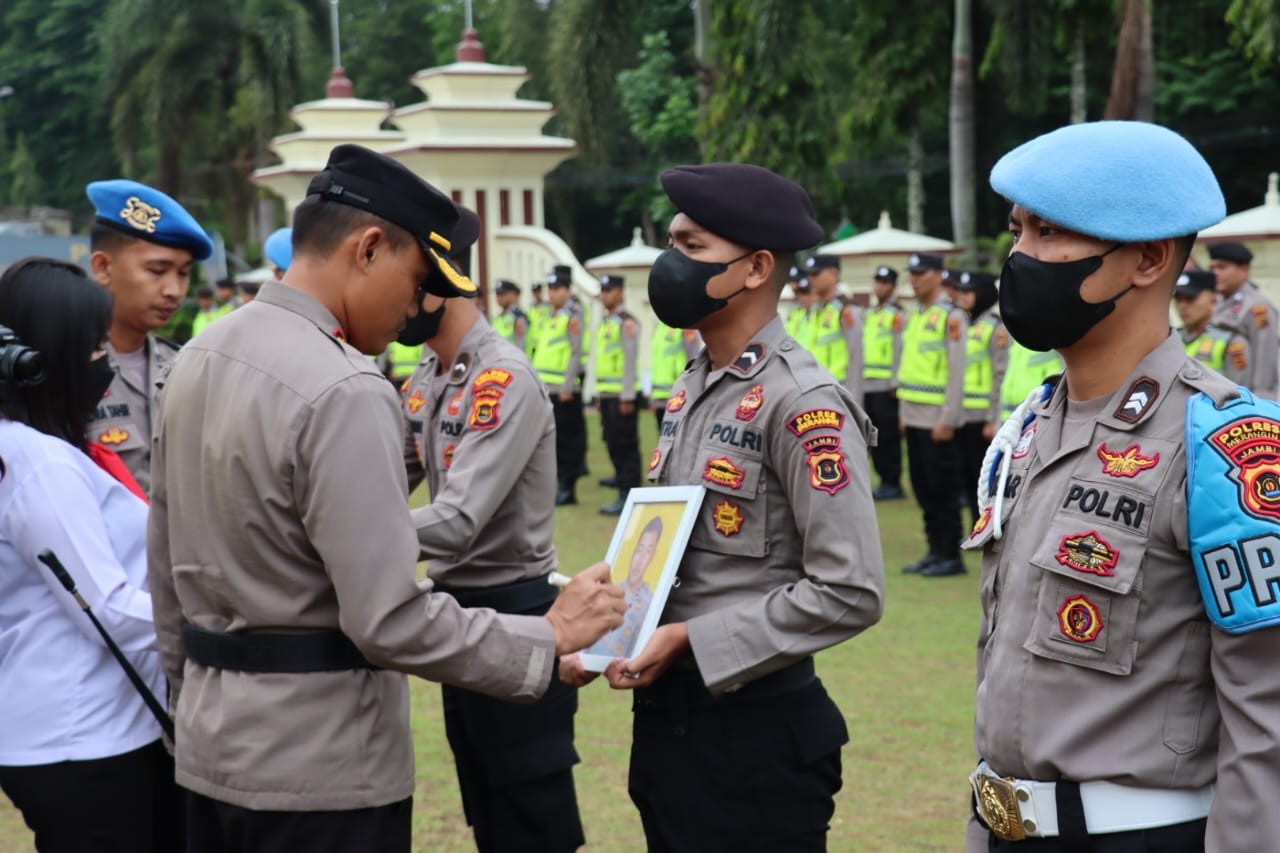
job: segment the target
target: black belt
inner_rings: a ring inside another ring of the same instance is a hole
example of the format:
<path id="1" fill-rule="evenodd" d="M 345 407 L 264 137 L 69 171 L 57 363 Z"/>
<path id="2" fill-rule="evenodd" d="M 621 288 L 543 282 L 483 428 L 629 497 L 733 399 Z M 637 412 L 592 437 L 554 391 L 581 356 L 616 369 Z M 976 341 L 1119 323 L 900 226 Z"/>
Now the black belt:
<path id="1" fill-rule="evenodd" d="M 298 634 L 255 634 L 211 632 L 184 622 L 182 632 L 186 656 L 192 661 L 208 667 L 247 672 L 268 673 L 300 673 L 379 669 L 367 661 L 351 640 L 341 632 L 333 631 Z"/>
<path id="2" fill-rule="evenodd" d="M 449 594 L 464 608 L 480 607 L 490 608 L 500 612 L 514 614 L 526 613 L 549 605 L 555 600 L 559 590 L 550 584 L 546 575 L 497 587 L 459 588 L 436 586 L 435 591 Z"/>
<path id="3" fill-rule="evenodd" d="M 635 689 L 636 706 L 701 708 L 759 701 L 792 692 L 812 684 L 817 678 L 813 658 L 807 658 L 785 668 L 755 680 L 732 692 L 713 695 L 707 689 L 699 672 L 686 670 L 670 669 L 650 687 Z"/>

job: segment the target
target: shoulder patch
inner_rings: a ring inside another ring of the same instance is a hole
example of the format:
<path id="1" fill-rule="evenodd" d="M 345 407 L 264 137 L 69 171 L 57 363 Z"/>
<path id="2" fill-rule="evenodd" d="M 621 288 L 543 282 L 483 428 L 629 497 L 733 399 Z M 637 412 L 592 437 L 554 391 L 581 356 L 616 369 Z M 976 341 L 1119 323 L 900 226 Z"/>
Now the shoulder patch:
<path id="1" fill-rule="evenodd" d="M 893 332 L 900 333 L 904 327 L 904 312 L 898 310 L 894 315 L 892 326 Z"/>
<path id="2" fill-rule="evenodd" d="M 795 435 L 799 437 L 815 429 L 842 429 L 844 421 L 844 414 L 836 410 L 824 408 L 825 409 L 814 409 L 803 412 L 788 421 L 788 429 Z"/>
<path id="3" fill-rule="evenodd" d="M 503 393 L 499 388 L 488 387 L 476 389 L 468 419 L 468 426 L 477 430 L 487 430 L 496 428 L 500 423 L 499 408 Z"/>
<path id="4" fill-rule="evenodd" d="M 1160 387 L 1158 382 L 1154 379 L 1144 376 L 1134 381 L 1128 390 L 1125 398 L 1113 413 L 1114 418 L 1132 424 L 1138 423 L 1142 418 L 1154 405 L 1158 397 Z"/>
<path id="5" fill-rule="evenodd" d="M 961 340 L 961 321 L 957 318 L 953 317 L 948 319 L 947 324 L 947 336 L 949 340 L 953 342 Z"/>
<path id="6" fill-rule="evenodd" d="M 1004 349 L 1008 348 L 1009 342 L 1009 336 L 1005 327 L 1002 325 L 997 328 L 994 338 L 996 347 L 1000 349 Z"/>
<path id="7" fill-rule="evenodd" d="M 852 328 L 856 323 L 856 314 L 855 309 L 851 306 L 846 306 L 841 313 L 841 323 L 844 328 Z"/>
<path id="8" fill-rule="evenodd" d="M 481 372 L 473 382 L 473 387 L 477 389 L 490 386 L 508 387 L 511 384 L 513 377 L 509 371 L 499 368 L 487 368 Z"/>
<path id="9" fill-rule="evenodd" d="M 1259 304 L 1252 307 L 1250 310 L 1254 318 L 1256 327 L 1260 329 L 1268 327 L 1270 321 L 1269 312 L 1269 306 L 1263 304 Z"/>
<path id="10" fill-rule="evenodd" d="M 637 323 L 632 319 L 627 318 L 622 322 L 622 335 L 628 338 L 634 338 L 637 333 Z"/>
<path id="11" fill-rule="evenodd" d="M 568 324 L 568 332 L 575 335 L 581 333 L 581 324 L 578 318 L 575 316 L 569 319 Z"/>
<path id="12" fill-rule="evenodd" d="M 1235 340 L 1227 345 L 1226 353 L 1231 362 L 1233 368 L 1237 370 L 1245 370 L 1248 366 L 1248 360 L 1245 343 L 1240 340 Z"/>
<path id="13" fill-rule="evenodd" d="M 749 344 L 731 366 L 735 370 L 744 374 L 748 373 L 764 356 L 765 352 L 765 348 L 763 344 L 757 342 Z"/>

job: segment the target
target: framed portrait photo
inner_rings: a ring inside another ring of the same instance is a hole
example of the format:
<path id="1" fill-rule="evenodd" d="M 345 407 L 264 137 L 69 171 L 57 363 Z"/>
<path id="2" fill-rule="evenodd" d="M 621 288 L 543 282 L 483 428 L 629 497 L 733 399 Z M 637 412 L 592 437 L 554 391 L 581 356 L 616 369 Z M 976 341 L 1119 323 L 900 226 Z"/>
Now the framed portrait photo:
<path id="1" fill-rule="evenodd" d="M 700 486 L 663 486 L 631 489 L 605 558 L 610 565 L 612 581 L 623 587 L 628 607 L 623 624 L 580 653 L 583 666 L 587 671 L 602 672 L 614 659 L 635 657 L 642 651 L 657 626 L 706 491 Z"/>

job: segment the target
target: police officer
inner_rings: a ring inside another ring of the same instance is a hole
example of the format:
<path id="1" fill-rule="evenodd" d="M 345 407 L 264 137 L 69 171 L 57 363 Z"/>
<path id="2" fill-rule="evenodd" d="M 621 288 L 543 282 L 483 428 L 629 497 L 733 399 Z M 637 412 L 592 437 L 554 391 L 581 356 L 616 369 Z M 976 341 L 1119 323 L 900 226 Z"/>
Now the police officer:
<path id="1" fill-rule="evenodd" d="M 986 450 L 998 427 L 1002 423 L 1000 389 L 1008 359 L 1008 335 L 995 310 L 997 299 L 996 276 L 983 272 L 960 271 L 955 278 L 959 305 L 967 314 L 969 319 L 964 390 L 965 422 L 957 434 L 960 452 L 961 494 L 970 510 L 970 524 L 976 524 L 978 517 L 976 482 Z"/>
<path id="2" fill-rule="evenodd" d="M 891 267 L 880 265 L 873 275 L 873 289 L 876 305 L 868 310 L 863 327 L 863 350 L 864 407 L 878 433 L 877 444 L 871 448 L 871 460 L 881 482 L 872 491 L 874 500 L 897 500 L 906 497 L 901 485 L 902 460 L 902 443 L 899 424 L 899 406 L 896 388 L 896 375 L 900 364 L 905 313 L 894 297 L 899 273 Z"/>
<path id="3" fill-rule="evenodd" d="M 1029 349 L 1010 337 L 1008 344 L 1007 367 L 1000 385 L 1001 421 L 1009 418 L 1020 404 L 1048 378 L 1064 369 L 1061 357 L 1055 350 L 1040 352 Z"/>
<path id="4" fill-rule="evenodd" d="M 1246 384 L 1250 374 L 1250 361 L 1248 343 L 1239 333 L 1212 325 L 1211 321 L 1218 299 L 1216 292 L 1216 276 L 1211 271 L 1187 270 L 1178 278 L 1174 290 L 1174 302 L 1175 308 L 1184 325 L 1178 330 L 1187 354 L 1238 384 Z"/>
<path id="5" fill-rule="evenodd" d="M 90 268 L 95 278 L 113 297 L 114 305 L 106 352 L 115 377 L 90 419 L 87 440 L 102 443 L 119 455 L 143 490 L 150 491 L 151 440 L 156 416 L 155 401 L 179 347 L 174 343 L 149 333 L 166 325 L 188 293 L 191 266 L 210 257 L 214 243 L 184 208 L 162 192 L 130 180 L 119 179 L 90 183 L 85 190 L 96 211 L 90 238 Z"/>
<path id="6" fill-rule="evenodd" d="M 808 277 L 800 275 L 797 268 L 793 268 L 797 276 L 790 280 L 794 296 L 793 305 L 788 309 L 785 325 L 788 334 L 795 340 L 808 348 L 809 344 L 810 322 L 815 299 L 811 283 Z"/>
<path id="7" fill-rule="evenodd" d="M 657 321 L 650 342 L 651 405 L 656 418 L 659 435 L 661 435 L 665 412 L 670 400 L 672 389 L 676 380 L 702 347 L 698 331 L 691 329 L 679 330 Z"/>
<path id="8" fill-rule="evenodd" d="M 964 311 L 947 299 L 942 289 L 943 262 L 940 255 L 919 253 L 909 256 L 910 281 L 919 304 L 908 315 L 903 334 L 903 348 L 897 378 L 901 428 L 905 431 L 911 487 L 922 510 L 929 551 L 923 558 L 902 568 L 904 572 L 934 577 L 965 573 L 959 554 L 961 535 L 960 509 L 960 452 L 954 436 L 964 421 L 963 397 L 968 318 Z"/>
<path id="9" fill-rule="evenodd" d="M 1223 297 L 1212 317 L 1213 325 L 1236 330 L 1248 343 L 1251 356 L 1249 376 L 1243 384 L 1264 399 L 1275 400 L 1280 392 L 1280 342 L 1276 308 L 1250 279 L 1251 252 L 1239 242 L 1219 242 L 1209 245 L 1210 267 L 1216 277 L 1218 293 Z"/>
<path id="10" fill-rule="evenodd" d="M 445 258 L 459 213 L 449 198 L 391 159 L 357 145 L 336 147 L 294 214 L 294 260 L 283 282 L 268 282 L 255 302 L 212 326 L 178 359 L 164 389 L 153 460 L 154 492 L 149 521 L 148 564 L 158 638 L 175 709 L 177 782 L 188 789 L 189 850 L 409 851 L 414 772 L 406 672 L 526 703 L 545 694 L 558 654 L 584 647 L 621 622 L 624 604 L 603 563 L 579 574 L 543 616 L 499 614 L 490 609 L 467 609 L 415 576 L 419 545 L 407 504 L 403 422 L 398 396 L 370 362 L 418 311 L 422 289 L 440 296 L 471 295 L 476 287 Z"/>
<path id="11" fill-rule="evenodd" d="M 530 325 L 526 314 L 519 304 L 520 287 L 512 281 L 501 279 L 495 285 L 495 298 L 501 312 L 494 320 L 493 329 L 501 337 L 511 343 L 522 352 L 527 352 L 527 342 Z"/>
<path id="12" fill-rule="evenodd" d="M 531 364 L 550 392 L 556 426 L 557 478 L 558 486 L 554 499 L 557 506 L 576 504 L 576 480 L 584 474 L 586 446 L 586 435 L 580 379 L 583 350 L 583 326 L 581 318 L 574 312 L 570 298 L 571 274 L 568 267 L 557 266 L 549 277 L 547 291 L 552 314 L 537 324 L 537 340 Z"/>
<path id="13" fill-rule="evenodd" d="M 554 511 L 551 502 L 556 476 L 554 423 L 550 399 L 526 357 L 484 320 L 473 301 L 428 294 L 398 340 L 409 345 L 426 344 L 425 356 L 401 396 L 409 443 L 406 449 L 410 491 L 426 478 L 433 499 L 429 505 L 411 511 L 422 556 L 430 560 L 428 577 L 465 607 L 491 607 L 500 612 L 533 615 L 545 613 L 556 595 L 545 576 L 559 564 L 553 543 Z M 444 684 L 442 695 L 446 732 L 455 760 L 465 815 L 481 853 L 521 850 L 572 851 L 584 843 L 571 769 L 579 759 L 572 743 L 577 691 L 556 680 L 541 699 L 530 705 L 516 705 L 470 690 Z M 467 250 L 455 242 L 449 254 Z M 499 282 L 495 291 L 512 293 Z"/>
<path id="14" fill-rule="evenodd" d="M 214 298 L 214 289 L 207 285 L 200 285 L 196 290 L 197 306 L 197 312 L 192 323 L 192 338 L 196 335 L 214 319 L 213 314 L 215 305 Z"/>
<path id="15" fill-rule="evenodd" d="M 530 288 L 532 302 L 527 312 L 527 316 L 529 323 L 529 329 L 527 333 L 528 353 L 532 361 L 535 348 L 540 336 L 538 329 L 542 322 L 550 317 L 552 313 L 550 304 L 544 299 L 544 285 L 542 281 L 536 281 L 531 284 Z"/>
<path id="16" fill-rule="evenodd" d="M 803 268 L 814 293 L 814 307 L 810 324 L 809 346 L 818 362 L 828 369 L 854 395 L 854 399 L 862 405 L 862 326 L 861 309 L 843 297 L 838 290 L 840 279 L 840 259 L 835 255 L 817 254 L 807 259 Z"/>
<path id="17" fill-rule="evenodd" d="M 667 416 L 677 429 L 662 437 L 650 463 L 649 479 L 661 485 L 703 485 L 706 491 L 658 630 L 635 659 L 614 661 L 605 673 L 612 687 L 636 690 L 629 787 L 652 851 L 783 850 L 794 852 L 825 850 L 834 794 L 840 787 L 840 746 L 848 740 L 844 719 L 814 674 L 813 653 L 846 640 L 879 620 L 884 573 L 865 456 L 870 424 L 847 390 L 787 335 L 776 309 L 792 253 L 822 239 L 807 194 L 800 186 L 757 166 L 721 163 L 668 169 L 660 179 L 677 211 L 669 230 L 672 246 L 655 261 L 648 281 L 651 304 L 659 318 L 672 326 L 699 328 L 707 346 L 676 384 Z M 562 677 L 583 677 L 572 660 L 562 664 Z"/>
<path id="18" fill-rule="evenodd" d="M 624 305 L 624 277 L 615 275 L 601 276 L 599 298 L 605 311 L 595 335 L 596 390 L 601 417 L 602 435 L 615 471 L 614 484 L 619 490 L 618 500 L 599 508 L 602 515 L 621 515 L 629 490 L 640 485 L 640 459 L 637 406 L 643 406 L 643 400 L 638 398 L 639 384 L 638 357 L 639 323 Z"/>
<path id="19" fill-rule="evenodd" d="M 291 263 L 292 259 L 292 229 L 288 227 L 282 227 L 272 232 L 264 242 L 264 256 L 271 267 L 273 275 L 276 280 L 281 280 Z"/>
<path id="20" fill-rule="evenodd" d="M 1280 816 L 1270 805 L 1280 794 L 1280 671 L 1274 666 L 1276 603 L 1268 588 L 1272 553 L 1254 537 L 1275 538 L 1274 498 L 1262 483 L 1276 480 L 1275 459 L 1256 456 L 1280 434 L 1280 407 L 1244 396 L 1235 386 L 1187 356 L 1168 324 L 1168 299 L 1199 230 L 1222 219 L 1226 205 L 1210 167 L 1186 140 L 1157 124 L 1101 122 L 1067 126 L 1018 147 L 994 165 L 990 184 L 1010 201 L 1014 246 L 1001 275 L 1000 313 L 1011 334 L 1032 350 L 1059 349 L 1068 369 L 1000 429 L 994 491 L 984 494 L 984 515 L 967 545 L 984 551 L 975 735 L 980 764 L 972 779 L 978 811 L 991 830 L 972 824 L 967 850 L 1239 852 L 1276 849 Z"/>

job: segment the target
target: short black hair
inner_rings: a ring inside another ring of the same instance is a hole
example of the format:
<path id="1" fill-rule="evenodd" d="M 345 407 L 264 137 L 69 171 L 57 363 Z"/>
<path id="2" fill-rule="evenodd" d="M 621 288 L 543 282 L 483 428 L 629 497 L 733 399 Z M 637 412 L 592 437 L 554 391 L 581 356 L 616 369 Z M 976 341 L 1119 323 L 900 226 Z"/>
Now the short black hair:
<path id="1" fill-rule="evenodd" d="M 346 204 L 325 201 L 322 195 L 307 196 L 294 211 L 292 239 L 295 254 L 310 253 L 322 258 L 328 257 L 334 248 L 354 230 L 376 226 L 383 228 L 392 249 L 397 251 L 417 241 L 405 229 L 368 211 Z"/>
<path id="2" fill-rule="evenodd" d="M 196 293 L 197 298 L 214 298 L 214 289 L 206 285 L 202 285 L 197 288 Z"/>
<path id="3" fill-rule="evenodd" d="M 93 406 L 86 398 L 87 370 L 91 357 L 107 337 L 113 306 L 112 297 L 77 265 L 51 258 L 31 257 L 17 262 L 0 275 L 0 324 L 9 327 L 24 345 L 38 350 L 44 357 L 46 376 L 42 383 L 28 387 L 0 381 L 0 417 L 27 425 L 82 449 L 86 448 L 85 435 Z"/>
<path id="4" fill-rule="evenodd" d="M 794 264 L 794 252 L 769 250 L 773 255 L 775 260 L 774 273 L 772 281 L 779 294 L 790 280 L 790 271 Z"/>
<path id="5" fill-rule="evenodd" d="M 126 246 L 138 241 L 138 238 L 132 237 L 115 228 L 106 225 L 100 222 L 95 222 L 90 231 L 90 248 L 92 252 L 102 251 L 108 254 L 114 254 Z"/>
<path id="6" fill-rule="evenodd" d="M 224 289 L 228 288 L 233 289 L 237 288 L 237 283 L 234 278 L 229 277 L 226 277 L 216 280 L 215 287 Z"/>

